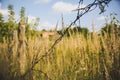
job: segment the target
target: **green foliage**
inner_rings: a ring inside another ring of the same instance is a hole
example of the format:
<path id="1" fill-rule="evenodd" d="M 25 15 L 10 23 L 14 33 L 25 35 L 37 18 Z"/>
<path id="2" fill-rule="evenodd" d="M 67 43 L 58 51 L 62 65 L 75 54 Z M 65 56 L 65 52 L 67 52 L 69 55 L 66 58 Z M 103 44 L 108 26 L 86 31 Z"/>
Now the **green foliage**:
<path id="1" fill-rule="evenodd" d="M 115 16 L 115 15 L 112 14 L 110 15 L 111 19 L 110 24 L 105 24 L 105 25 L 101 30 L 102 35 L 105 36 L 105 33 L 107 33 L 107 36 L 111 37 L 112 35 L 110 34 L 117 34 L 114 36 L 119 35 L 120 37 L 120 23 Z"/>
<path id="2" fill-rule="evenodd" d="M 25 8 L 23 7 L 21 7 L 20 14 L 20 20 L 25 19 Z"/>
<path id="3" fill-rule="evenodd" d="M 9 16 L 8 21 L 9 21 L 13 22 L 14 20 L 14 14 L 15 16 L 13 5 L 10 4 L 8 7 L 9 12 Z"/>
<path id="4" fill-rule="evenodd" d="M 8 17 L 9 15 L 8 22 L 4 22 L 3 16 L 0 12 L 0 33 L 1 31 L 0 36 L 0 42 L 3 42 L 4 39 L 7 39 L 12 40 L 13 36 L 13 34 L 14 30 L 18 30 L 18 23 L 14 22 L 15 21 L 14 16 L 15 14 L 13 5 L 10 4 L 8 7 L 9 13 Z M 23 7 L 21 7 L 20 12 L 20 21 L 24 21 L 26 28 L 26 33 L 25 31 L 26 37 L 28 40 L 30 36 L 32 38 L 38 36 L 39 36 L 39 32 L 35 30 L 39 29 L 37 27 L 39 24 L 40 19 L 38 18 L 37 17 L 34 23 L 33 21 L 33 25 L 27 23 L 26 17 L 25 14 L 25 8 Z M 32 27 L 31 31 L 30 28 L 30 27 Z"/>
<path id="5" fill-rule="evenodd" d="M 0 36 L 0 42 L 3 41 L 4 37 L 6 40 L 8 37 L 12 39 L 13 35 L 13 31 L 17 29 L 18 25 L 12 22 L 4 22 L 6 23 L 1 23 L 0 26 L 0 33 L 1 31 Z"/>
<path id="6" fill-rule="evenodd" d="M 101 30 L 102 35 L 106 36 L 105 35 L 104 33 L 107 32 L 109 37 L 111 37 L 111 34 L 114 33 L 114 34 L 118 33 L 119 35 L 120 31 L 120 26 L 118 26 L 114 24 L 106 24 L 105 27 L 104 26 Z"/>
<path id="7" fill-rule="evenodd" d="M 26 24 L 26 31 L 25 32 L 27 40 L 28 39 L 30 34 L 30 25 L 28 24 Z"/>
<path id="8" fill-rule="evenodd" d="M 37 32 L 38 29 L 40 18 L 36 18 L 34 23 L 32 25 L 31 23 L 31 28 L 32 30 L 36 30 Z"/>
<path id="9" fill-rule="evenodd" d="M 42 32 L 46 32 L 45 28 L 44 30 L 43 28 Z"/>
<path id="10" fill-rule="evenodd" d="M 87 28 L 83 27 L 82 28 L 80 27 L 76 27 L 72 29 L 74 30 L 72 31 L 77 32 L 77 31 L 84 35 L 85 38 L 87 38 L 87 33 L 88 35 L 89 31 Z"/>
<path id="11" fill-rule="evenodd" d="M 4 22 L 3 17 L 3 16 L 0 12 L 0 23 L 3 23 Z"/>
<path id="12" fill-rule="evenodd" d="M 89 31 L 87 28 L 81 27 L 75 26 L 77 27 L 75 27 L 68 29 L 67 33 L 66 31 L 66 36 L 69 37 L 73 35 L 80 34 L 80 33 L 84 35 L 85 38 L 87 38 L 87 33 L 88 35 Z M 64 34 L 62 32 L 64 31 L 61 30 L 57 32 L 60 34 Z"/>

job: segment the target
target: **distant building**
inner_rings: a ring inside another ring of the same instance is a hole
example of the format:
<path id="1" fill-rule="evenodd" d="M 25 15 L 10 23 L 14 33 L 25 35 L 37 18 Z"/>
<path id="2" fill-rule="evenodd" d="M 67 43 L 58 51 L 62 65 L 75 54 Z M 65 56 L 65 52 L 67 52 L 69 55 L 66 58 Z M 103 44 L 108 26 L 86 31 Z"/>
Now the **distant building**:
<path id="1" fill-rule="evenodd" d="M 41 36 L 42 38 L 46 38 L 55 37 L 57 35 L 58 35 L 57 29 L 58 27 L 58 22 L 57 22 L 54 30 L 48 31 L 43 31 L 41 32 Z"/>
<path id="2" fill-rule="evenodd" d="M 52 37 L 58 35 L 57 31 L 45 31 L 41 33 L 41 37 L 43 38 L 47 38 Z"/>

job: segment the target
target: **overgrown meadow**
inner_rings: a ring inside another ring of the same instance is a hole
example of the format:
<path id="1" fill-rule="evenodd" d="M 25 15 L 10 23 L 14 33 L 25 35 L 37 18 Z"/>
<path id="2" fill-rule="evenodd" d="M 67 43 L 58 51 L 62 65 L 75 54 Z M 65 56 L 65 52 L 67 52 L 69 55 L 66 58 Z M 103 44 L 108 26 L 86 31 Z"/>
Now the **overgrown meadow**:
<path id="1" fill-rule="evenodd" d="M 55 40 L 59 38 L 65 30 L 55 31 L 56 34 L 51 36 L 45 37 L 41 34 L 49 31 L 41 31 L 41 32 L 34 30 L 29 29 L 29 24 L 25 24 L 26 28 L 26 31 L 24 37 L 25 37 L 24 41 L 21 42 L 18 37 L 19 31 L 17 31 L 18 27 L 19 24 L 15 23 L 14 24 L 11 17 L 10 17 L 8 22 L 4 22 L 0 16 L 0 80 L 119 80 L 120 78 L 120 30 L 119 21 L 114 17 L 111 21 L 110 23 L 106 23 L 99 32 L 94 32 L 94 29 L 91 33 L 88 29 L 79 27 L 71 28 L 67 31 L 66 35 L 62 38 L 60 42 L 53 47 L 51 46 L 54 44 Z M 21 14 L 24 14 L 24 7 L 22 11 L 21 9 Z M 13 12 L 10 8 L 11 13 L 13 14 Z M 24 15 L 20 15 L 23 17 L 24 19 Z M 34 25 L 37 25 L 37 21 L 36 24 Z"/>
<path id="2" fill-rule="evenodd" d="M 109 24 L 111 25 L 106 25 L 106 29 L 110 29 L 111 31 L 106 32 L 104 29 L 100 35 L 96 32 L 87 33 L 86 37 L 81 33 L 78 32 L 74 34 L 74 33 L 69 36 L 70 37 L 66 36 L 55 46 L 53 50 L 50 54 L 46 56 L 37 63 L 35 63 L 35 66 L 23 77 L 21 77 L 20 70 L 21 68 L 24 76 L 24 72 L 25 74 L 33 64 L 34 63 L 32 63 L 35 58 L 35 57 L 39 58 L 43 57 L 44 53 L 49 49 L 54 42 L 55 40 L 54 35 L 51 39 L 47 38 L 40 38 L 36 37 L 33 39 L 29 39 L 27 43 L 28 44 L 23 51 L 23 49 L 19 50 L 24 54 L 18 54 L 23 56 L 19 58 L 17 52 L 18 51 L 17 46 L 17 42 L 8 44 L 6 40 L 2 43 L 0 43 L 0 79 L 3 80 L 19 80 L 17 79 L 24 80 L 119 80 L 120 74 L 120 27 L 118 28 L 119 27 L 114 28 L 116 24 Z M 20 60 L 22 63 L 23 67 L 20 67 Z"/>

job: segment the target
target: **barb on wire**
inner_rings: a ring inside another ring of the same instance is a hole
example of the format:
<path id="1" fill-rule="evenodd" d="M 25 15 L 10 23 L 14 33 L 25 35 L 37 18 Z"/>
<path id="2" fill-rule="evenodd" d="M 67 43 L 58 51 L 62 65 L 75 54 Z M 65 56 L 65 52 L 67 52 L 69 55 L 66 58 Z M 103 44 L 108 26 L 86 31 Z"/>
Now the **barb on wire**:
<path id="1" fill-rule="evenodd" d="M 54 47 L 60 42 L 67 32 L 70 27 L 76 23 L 76 21 L 77 21 L 85 14 L 89 12 L 94 10 L 98 5 L 101 12 L 99 13 L 103 13 L 104 12 L 103 8 L 104 9 L 107 4 L 108 6 L 108 3 L 112 0 L 94 0 L 93 3 L 86 5 L 88 6 L 83 7 L 79 7 L 81 3 L 82 4 L 83 4 L 83 0 L 80 0 L 79 3 L 78 8 L 75 10 L 72 11 L 78 11 L 77 15 L 74 21 L 72 22 L 71 23 L 66 29 L 61 36 L 57 39 L 55 41 L 52 46 L 51 46 L 47 52 L 45 52 L 45 54 L 40 57 L 41 58 L 35 57 L 32 63 L 32 65 L 30 69 L 29 68 L 27 72 L 26 70 L 26 73 L 22 76 L 24 76 L 31 71 L 34 67 L 39 61 L 44 59 L 45 57 L 50 55 L 53 51 Z M 81 9 L 82 13 L 80 15 L 79 12 Z"/>
<path id="2" fill-rule="evenodd" d="M 82 8 L 83 0 L 80 0 L 79 2 L 78 9 L 81 8 Z M 80 14 L 81 13 L 82 15 L 82 11 L 80 10 L 78 10 L 77 14 L 77 18 Z M 80 25 L 80 17 L 79 19 L 79 27 Z"/>

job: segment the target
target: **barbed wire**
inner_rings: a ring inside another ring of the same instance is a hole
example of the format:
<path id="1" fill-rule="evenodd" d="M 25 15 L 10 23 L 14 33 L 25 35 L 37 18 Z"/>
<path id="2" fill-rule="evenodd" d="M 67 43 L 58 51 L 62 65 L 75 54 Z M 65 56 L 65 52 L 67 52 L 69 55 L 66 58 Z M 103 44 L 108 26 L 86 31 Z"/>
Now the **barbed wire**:
<path id="1" fill-rule="evenodd" d="M 76 23 L 76 20 L 77 22 L 80 18 L 81 17 L 88 12 L 93 11 L 98 5 L 99 7 L 101 12 L 99 13 L 102 13 L 106 10 L 103 10 L 105 6 L 105 5 L 102 4 L 106 4 L 106 5 L 112 0 L 94 0 L 94 2 L 93 3 L 88 5 L 85 7 L 77 9 L 78 13 L 79 13 L 80 10 L 83 10 L 84 12 L 80 14 L 77 14 L 77 16 L 75 20 L 70 24 L 59 38 L 55 40 L 55 41 L 49 50 L 39 59 L 38 60 L 37 62 L 36 60 L 36 63 L 39 62 L 39 60 L 43 58 L 52 52 L 54 47 L 56 46 L 54 45 L 56 45 L 60 42 L 67 32 L 70 27 Z M 83 5 L 83 0 L 80 0 L 79 3 L 78 7 L 79 5 L 80 7 L 81 2 Z M 91 9 L 92 7 L 96 6 L 95 8 Z M 102 5 L 102 10 L 101 8 Z"/>
<path id="2" fill-rule="evenodd" d="M 84 15 L 89 12 L 94 10 L 94 8 L 95 10 L 97 6 L 99 6 L 100 12 L 99 14 L 103 13 L 104 11 L 105 13 L 105 7 L 108 6 L 108 5 L 111 0 L 94 0 L 93 3 L 89 4 L 88 5 L 84 7 L 81 7 L 79 6 L 83 4 L 83 0 L 80 0 L 78 6 L 78 8 L 72 11 L 78 11 L 77 14 L 77 15 L 74 21 L 72 22 L 71 23 L 66 29 L 61 36 L 57 39 L 55 41 L 52 45 L 48 50 L 49 51 L 45 52 L 45 54 L 40 57 L 41 58 L 35 57 L 33 58 L 32 65 L 30 69 L 27 70 L 29 71 L 25 71 L 27 72 L 23 75 L 22 76 L 28 75 L 26 74 L 29 73 L 32 69 L 33 71 L 34 66 L 40 61 L 44 59 L 45 57 L 50 55 L 53 51 L 54 47 L 60 42 L 65 35 L 72 25 L 73 25 Z M 80 13 L 78 12 L 83 11 Z"/>

